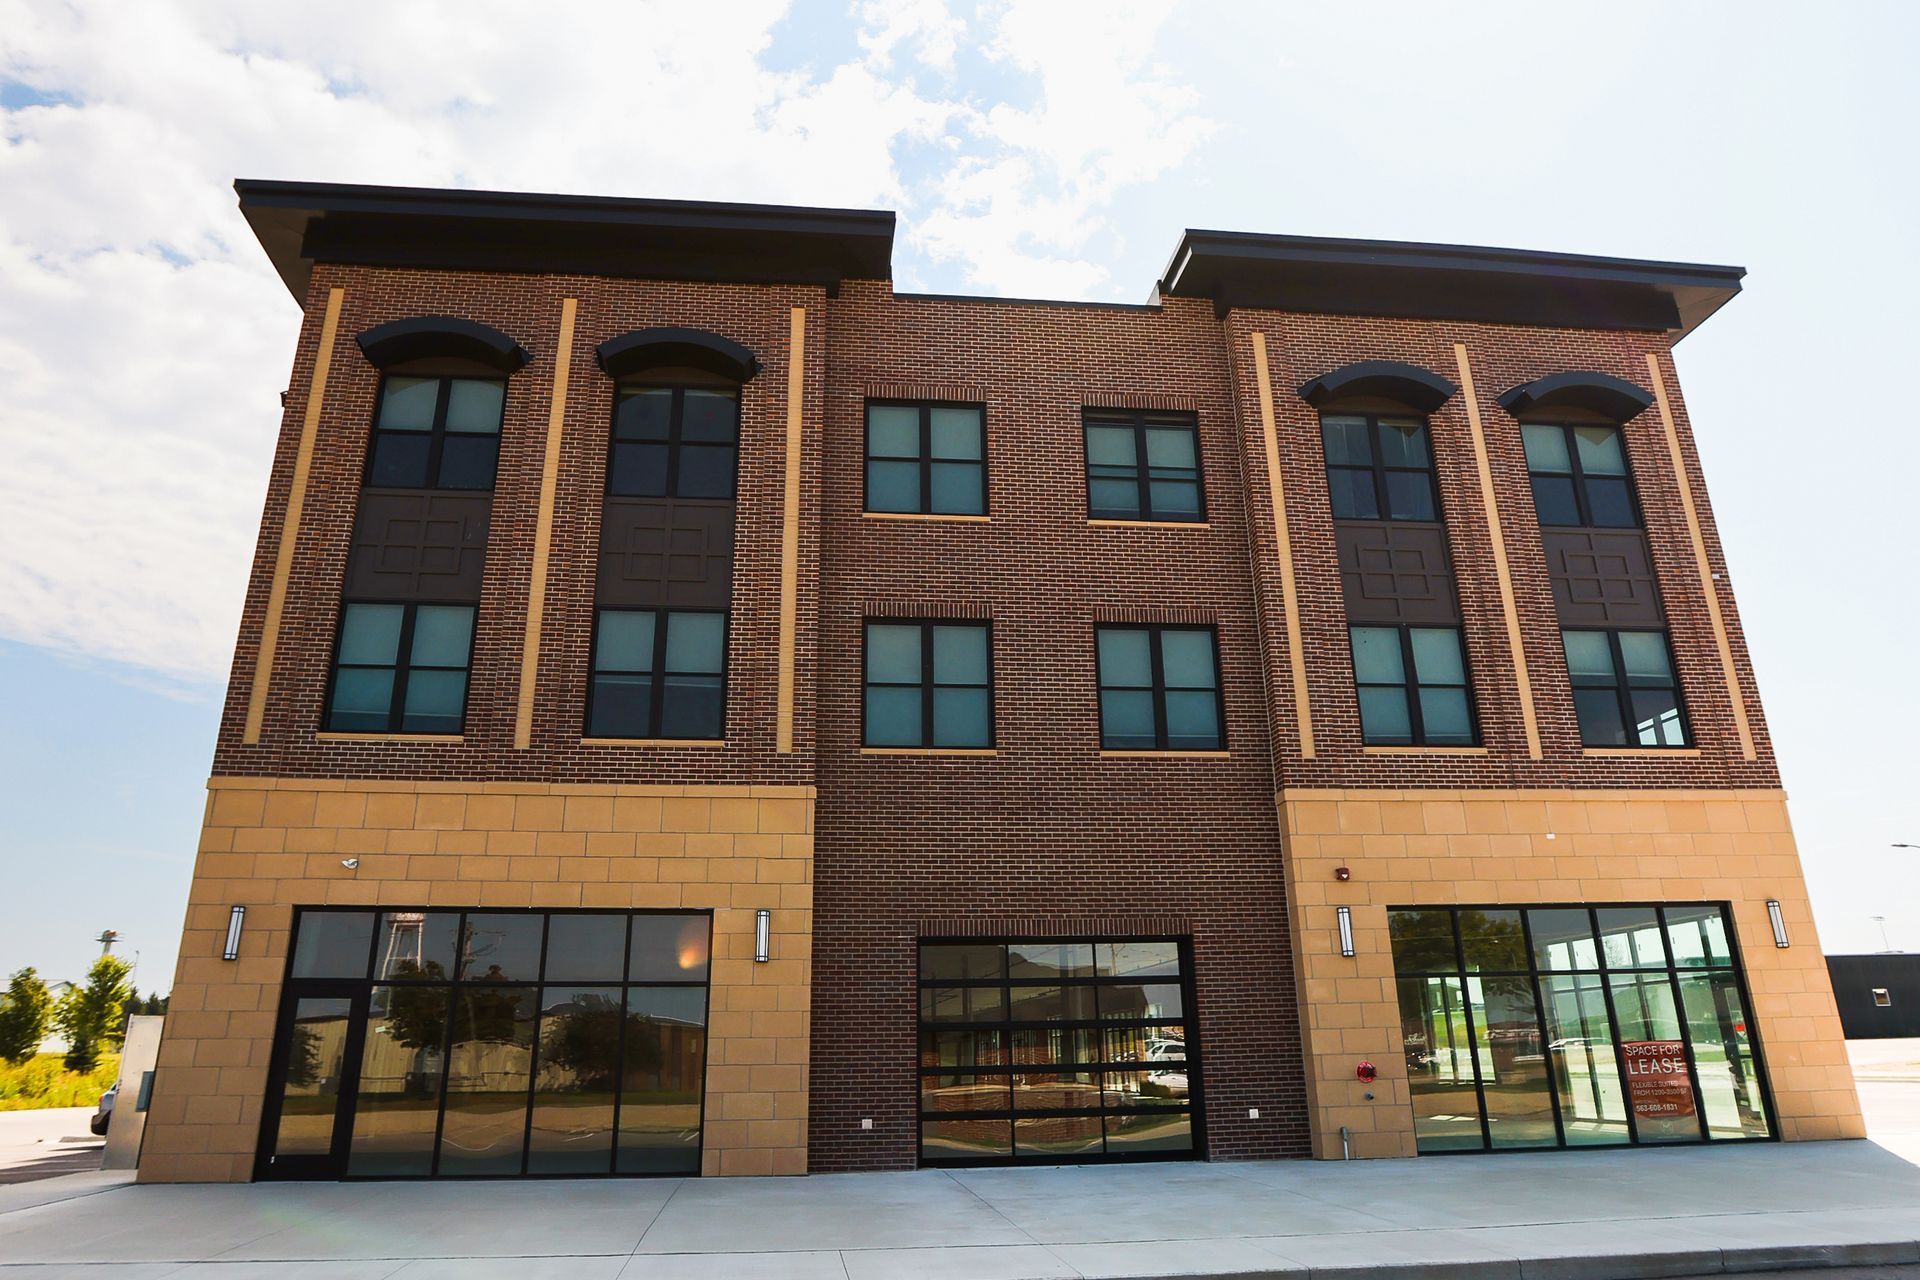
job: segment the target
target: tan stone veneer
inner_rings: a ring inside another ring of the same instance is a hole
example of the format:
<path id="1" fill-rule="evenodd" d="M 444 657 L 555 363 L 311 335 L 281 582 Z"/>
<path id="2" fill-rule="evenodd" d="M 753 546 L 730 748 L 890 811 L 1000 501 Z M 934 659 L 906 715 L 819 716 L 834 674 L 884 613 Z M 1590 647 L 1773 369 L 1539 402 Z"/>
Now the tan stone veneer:
<path id="1" fill-rule="evenodd" d="M 1299 980 L 1313 1148 L 1320 1158 L 1340 1158 L 1343 1125 L 1356 1157 L 1415 1155 L 1413 1124 L 1388 933 L 1387 908 L 1414 905 L 1702 901 L 1730 903 L 1780 1136 L 1787 1139 L 1862 1137 L 1864 1130 L 1822 951 L 1815 932 L 1783 793 L 1778 791 L 1290 790 L 1279 793 L 1289 904 Z M 1777 898 L 1789 927 L 1791 947 L 1776 948 L 1764 904 Z M 1352 908 L 1356 956 L 1340 956 L 1336 907 Z M 1362 1059 L 1376 1065 L 1380 1078 L 1369 1087 L 1354 1075 Z M 1350 881 L 1335 879 L 1341 866 L 1351 869 Z"/>
<path id="2" fill-rule="evenodd" d="M 796 786 L 681 786 L 396 782 L 216 777 L 209 782 L 209 798 L 140 1166 L 141 1181 L 245 1181 L 251 1176 L 294 905 L 700 908 L 714 911 L 703 1171 L 708 1174 L 802 1173 L 806 1171 L 812 914 L 814 788 Z M 231 905 L 248 907 L 238 961 L 220 959 Z M 772 908 L 771 962 L 753 961 L 754 911 Z"/>

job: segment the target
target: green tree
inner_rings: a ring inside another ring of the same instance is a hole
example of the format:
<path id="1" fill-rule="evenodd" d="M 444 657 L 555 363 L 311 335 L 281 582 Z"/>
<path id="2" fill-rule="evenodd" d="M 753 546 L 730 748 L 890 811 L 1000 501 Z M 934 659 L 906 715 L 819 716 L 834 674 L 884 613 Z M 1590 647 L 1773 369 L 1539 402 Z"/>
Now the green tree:
<path id="1" fill-rule="evenodd" d="M 90 1071 L 97 1065 L 103 1043 L 121 1029 L 123 1008 L 133 992 L 128 979 L 131 968 L 130 963 L 111 955 L 103 955 L 91 969 L 85 986 L 77 987 L 60 1000 L 54 1009 L 53 1023 L 69 1042 L 65 1063 L 69 1070 Z"/>
<path id="2" fill-rule="evenodd" d="M 8 987 L 4 1003 L 0 1003 L 0 1058 L 16 1063 L 24 1061 L 34 1055 L 45 1036 L 52 1015 L 53 1001 L 46 985 L 31 966 L 14 973 Z"/>

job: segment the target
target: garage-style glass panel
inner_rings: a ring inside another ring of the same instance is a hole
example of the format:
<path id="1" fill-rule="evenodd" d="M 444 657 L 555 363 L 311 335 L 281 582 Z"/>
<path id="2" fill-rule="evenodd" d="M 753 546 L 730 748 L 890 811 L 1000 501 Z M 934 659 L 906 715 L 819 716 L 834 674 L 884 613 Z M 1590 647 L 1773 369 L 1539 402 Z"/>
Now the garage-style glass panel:
<path id="1" fill-rule="evenodd" d="M 1430 907 L 1390 909 L 1389 925 L 1419 1152 L 1738 1140 L 1772 1137 L 1766 1089 L 1725 907 L 1713 903 L 1546 907 Z"/>
<path id="2" fill-rule="evenodd" d="M 699 1173 L 711 919 L 709 912 L 390 911 L 375 913 L 318 908 L 299 910 L 265 1130 L 260 1176 L 413 1177 Z M 282 1130 L 296 1159 L 280 1163 L 272 1153 Z"/>
<path id="3" fill-rule="evenodd" d="M 927 1164 L 1089 1161 L 1190 1156 L 1196 1149 L 1194 1126 L 1199 1085 L 1184 944 L 1174 939 L 1044 940 L 928 942 L 920 947 L 920 1012 L 921 1161 Z"/>

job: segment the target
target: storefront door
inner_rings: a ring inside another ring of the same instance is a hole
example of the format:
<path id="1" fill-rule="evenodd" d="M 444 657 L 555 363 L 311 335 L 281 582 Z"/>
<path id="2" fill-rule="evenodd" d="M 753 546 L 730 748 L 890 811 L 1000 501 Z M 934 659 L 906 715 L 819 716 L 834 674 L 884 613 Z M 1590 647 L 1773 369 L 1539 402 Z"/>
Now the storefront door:
<path id="1" fill-rule="evenodd" d="M 307 908 L 298 912 L 265 1104 L 257 1177 L 277 1179 L 566 1176 L 699 1173 L 700 1166 L 711 916 L 704 912 L 370 911 Z"/>

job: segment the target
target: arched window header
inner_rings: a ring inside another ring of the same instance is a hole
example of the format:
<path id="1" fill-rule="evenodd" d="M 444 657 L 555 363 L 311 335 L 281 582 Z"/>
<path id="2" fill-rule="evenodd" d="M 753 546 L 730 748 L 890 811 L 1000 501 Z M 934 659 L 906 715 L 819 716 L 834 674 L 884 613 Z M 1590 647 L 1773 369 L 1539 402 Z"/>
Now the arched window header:
<path id="1" fill-rule="evenodd" d="M 532 360 L 530 354 L 506 333 L 475 321 L 449 316 L 422 316 L 391 322 L 361 332 L 356 340 L 369 361 L 382 369 L 407 361 L 437 358 L 456 358 L 474 361 L 511 375 Z"/>
<path id="2" fill-rule="evenodd" d="M 1513 388 L 1498 397 L 1502 408 L 1515 417 L 1558 409 L 1573 408 L 1592 412 L 1617 423 L 1624 423 L 1653 404 L 1653 395 L 1634 384 L 1596 371 L 1574 371 L 1548 376 Z"/>
<path id="3" fill-rule="evenodd" d="M 1451 382 L 1423 368 L 1398 361 L 1372 360 L 1353 363 L 1314 378 L 1300 387 L 1299 396 L 1317 407 L 1348 397 L 1371 396 L 1396 400 L 1422 413 L 1430 413 L 1454 395 L 1457 389 Z"/>
<path id="4" fill-rule="evenodd" d="M 748 381 L 761 368 L 752 351 L 738 343 L 708 331 L 679 327 L 654 327 L 632 331 L 601 344 L 597 349 L 598 364 L 611 377 L 618 378 L 652 368 L 667 366 L 698 369 L 740 382 Z"/>

